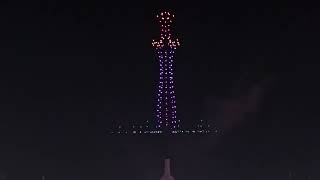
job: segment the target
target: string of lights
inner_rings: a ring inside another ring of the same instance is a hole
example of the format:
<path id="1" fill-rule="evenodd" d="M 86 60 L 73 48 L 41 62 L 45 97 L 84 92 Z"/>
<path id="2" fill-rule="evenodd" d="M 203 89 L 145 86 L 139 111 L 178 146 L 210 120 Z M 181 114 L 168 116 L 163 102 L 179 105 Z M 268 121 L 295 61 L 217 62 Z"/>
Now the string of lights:
<path id="1" fill-rule="evenodd" d="M 121 125 L 117 125 L 111 129 L 110 134 L 119 134 L 123 135 L 130 134 L 134 134 L 138 135 L 145 134 L 161 134 L 165 133 L 165 131 L 157 129 L 158 128 L 153 128 L 150 121 L 146 121 L 146 123 L 138 125 L 126 125 L 128 126 Z M 196 134 L 211 134 L 213 133 L 218 134 L 218 129 L 214 127 L 213 128 L 209 125 L 203 120 L 200 120 L 197 124 L 192 127 L 186 128 L 186 127 L 180 130 L 175 130 L 170 133 L 175 134 L 185 134 L 189 135 Z"/>

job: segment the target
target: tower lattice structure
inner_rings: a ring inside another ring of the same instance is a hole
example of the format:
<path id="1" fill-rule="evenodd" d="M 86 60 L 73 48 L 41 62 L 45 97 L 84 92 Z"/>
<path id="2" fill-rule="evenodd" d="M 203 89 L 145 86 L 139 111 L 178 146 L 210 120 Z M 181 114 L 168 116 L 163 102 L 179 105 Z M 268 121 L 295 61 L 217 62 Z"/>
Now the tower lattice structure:
<path id="1" fill-rule="evenodd" d="M 160 39 L 151 41 L 156 50 L 156 54 L 158 58 L 160 67 L 159 76 L 159 82 L 158 87 L 157 98 L 156 117 L 157 119 L 156 128 L 163 131 L 169 133 L 178 131 L 180 121 L 177 118 L 177 111 L 175 91 L 174 74 L 174 62 L 173 58 L 176 50 L 180 45 L 179 39 L 172 37 L 171 28 L 174 15 L 169 12 L 162 12 L 156 16 L 160 25 Z"/>
<path id="2" fill-rule="evenodd" d="M 156 113 L 156 122 L 147 119 L 144 123 L 137 124 L 136 122 L 131 123 L 118 123 L 111 127 L 108 134 L 132 135 L 155 134 L 164 134 L 168 135 L 172 133 L 175 134 L 184 134 L 188 135 L 199 134 L 209 134 L 214 131 L 217 135 L 218 131 L 213 125 L 213 129 L 205 120 L 200 119 L 200 121 L 188 126 L 180 124 L 181 123 L 177 116 L 177 111 L 174 75 L 174 57 L 176 49 L 181 45 L 178 39 L 173 37 L 171 29 L 172 27 L 172 21 L 175 16 L 171 12 L 165 11 L 160 13 L 156 16 L 160 26 L 160 37 L 156 40 L 152 40 L 152 45 L 156 50 L 156 56 L 159 62 L 159 78 L 157 90 Z"/>

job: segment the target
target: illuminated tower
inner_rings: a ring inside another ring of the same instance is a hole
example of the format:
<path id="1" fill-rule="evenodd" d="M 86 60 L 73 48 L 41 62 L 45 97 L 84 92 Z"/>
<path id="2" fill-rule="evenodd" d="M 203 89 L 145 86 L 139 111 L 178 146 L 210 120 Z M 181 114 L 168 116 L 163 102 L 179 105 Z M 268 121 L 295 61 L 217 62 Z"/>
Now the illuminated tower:
<path id="1" fill-rule="evenodd" d="M 156 121 L 147 120 L 141 124 L 136 124 L 136 121 L 131 124 L 117 124 L 109 129 L 109 134 L 122 135 L 130 135 L 163 134 L 167 137 L 166 142 L 170 141 L 172 138 L 169 134 L 178 134 L 191 135 L 196 134 L 201 135 L 210 134 L 211 132 L 218 133 L 216 128 L 207 124 L 207 120 L 198 119 L 196 120 L 201 122 L 196 122 L 191 126 L 187 127 L 187 126 L 182 127 L 180 121 L 177 117 L 177 111 L 175 91 L 174 70 L 174 57 L 175 51 L 180 45 L 179 40 L 173 37 L 171 30 L 172 25 L 172 21 L 174 17 L 172 13 L 164 11 L 156 16 L 160 26 L 160 37 L 156 40 L 152 40 L 152 45 L 156 50 L 156 56 L 159 62 L 159 80 L 157 90 L 156 115 Z"/>
<path id="2" fill-rule="evenodd" d="M 157 119 L 156 128 L 165 132 L 168 133 L 176 132 L 180 126 L 179 124 L 180 120 L 177 120 L 176 99 L 175 95 L 173 61 L 174 54 L 176 49 L 180 44 L 178 40 L 173 38 L 171 32 L 171 26 L 174 15 L 168 12 L 161 12 L 157 17 L 160 24 L 160 39 L 152 41 L 152 44 L 156 49 L 157 56 L 159 61 L 160 69 L 157 99 L 156 115 Z"/>

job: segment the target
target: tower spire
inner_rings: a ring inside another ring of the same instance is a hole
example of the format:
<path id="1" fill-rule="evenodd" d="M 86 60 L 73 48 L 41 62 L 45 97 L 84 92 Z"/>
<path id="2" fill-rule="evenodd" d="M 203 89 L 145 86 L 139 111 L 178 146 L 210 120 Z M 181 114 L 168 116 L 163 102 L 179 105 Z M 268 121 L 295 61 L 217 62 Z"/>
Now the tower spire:
<path id="1" fill-rule="evenodd" d="M 171 176 L 170 165 L 170 159 L 168 158 L 164 160 L 164 173 L 160 179 L 161 180 L 174 180 L 174 178 L 175 177 Z"/>
<path id="2" fill-rule="evenodd" d="M 289 174 L 289 180 L 292 180 L 292 173 L 290 169 Z"/>

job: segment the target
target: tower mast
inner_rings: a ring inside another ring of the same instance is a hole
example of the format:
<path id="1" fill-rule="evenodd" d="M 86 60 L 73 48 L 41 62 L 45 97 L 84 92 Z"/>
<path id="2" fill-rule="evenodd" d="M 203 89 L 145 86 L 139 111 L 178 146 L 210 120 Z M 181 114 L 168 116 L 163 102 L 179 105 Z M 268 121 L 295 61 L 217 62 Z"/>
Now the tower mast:
<path id="1" fill-rule="evenodd" d="M 155 47 L 160 66 L 159 79 L 157 98 L 156 117 L 157 121 L 156 124 L 156 128 L 162 131 L 164 135 L 164 146 L 165 152 L 164 169 L 164 173 L 160 180 L 174 180 L 173 176 L 171 176 L 170 165 L 170 134 L 176 133 L 180 126 L 180 122 L 177 118 L 177 111 L 175 91 L 174 78 L 174 74 L 173 59 L 176 48 L 181 45 L 178 39 L 173 39 L 171 31 L 172 19 L 175 18 L 173 14 L 165 11 L 157 15 L 158 20 L 160 25 L 160 39 L 151 41 L 154 48 Z"/>

